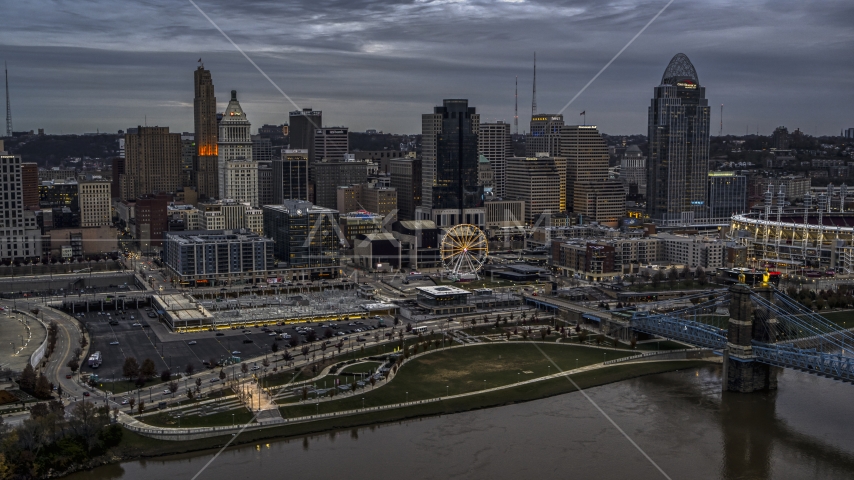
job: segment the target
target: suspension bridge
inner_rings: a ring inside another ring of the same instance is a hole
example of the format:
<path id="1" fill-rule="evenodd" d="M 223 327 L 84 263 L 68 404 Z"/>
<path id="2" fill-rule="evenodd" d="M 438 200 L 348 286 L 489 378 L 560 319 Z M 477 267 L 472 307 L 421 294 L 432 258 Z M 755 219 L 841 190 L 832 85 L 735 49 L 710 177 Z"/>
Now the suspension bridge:
<path id="1" fill-rule="evenodd" d="M 849 330 L 806 308 L 770 285 L 752 288 L 744 284 L 735 284 L 724 294 L 698 298 L 695 305 L 678 307 L 669 302 L 662 302 L 647 311 L 634 311 L 628 323 L 632 330 L 715 350 L 724 355 L 724 388 L 731 391 L 750 392 L 777 388 L 774 367 L 794 369 L 841 381 L 854 383 L 854 357 L 850 354 L 854 345 L 854 333 Z"/>

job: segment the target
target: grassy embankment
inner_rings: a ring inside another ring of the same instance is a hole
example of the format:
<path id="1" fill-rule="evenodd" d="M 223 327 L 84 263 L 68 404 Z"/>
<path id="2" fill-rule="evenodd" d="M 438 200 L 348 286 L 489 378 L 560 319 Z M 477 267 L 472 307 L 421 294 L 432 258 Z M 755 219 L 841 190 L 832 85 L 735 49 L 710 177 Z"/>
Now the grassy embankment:
<path id="1" fill-rule="evenodd" d="M 343 429 L 426 416 L 457 413 L 477 409 L 528 401 L 576 391 L 575 387 L 564 378 L 556 378 L 532 384 L 484 394 L 403 408 L 279 427 L 255 431 L 245 431 L 231 445 L 252 443 L 265 439 L 290 437 L 311 434 L 336 429 Z M 641 376 L 678 370 L 695 369 L 708 364 L 704 361 L 675 361 L 617 365 L 612 367 L 571 375 L 580 388 L 585 389 Z M 231 435 L 184 442 L 166 442 L 141 436 L 125 430 L 121 444 L 114 451 L 123 458 L 146 457 L 190 452 L 220 447 L 231 439 Z"/>

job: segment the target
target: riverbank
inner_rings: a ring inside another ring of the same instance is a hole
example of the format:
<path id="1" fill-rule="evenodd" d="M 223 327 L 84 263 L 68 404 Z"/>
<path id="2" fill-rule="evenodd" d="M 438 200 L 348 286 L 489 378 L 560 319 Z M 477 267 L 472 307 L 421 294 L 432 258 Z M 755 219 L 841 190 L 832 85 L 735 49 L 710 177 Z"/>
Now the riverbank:
<path id="1" fill-rule="evenodd" d="M 326 432 L 334 430 L 388 423 L 421 417 L 451 414 L 530 401 L 573 392 L 576 388 L 566 378 L 560 377 L 521 387 L 512 387 L 501 391 L 431 403 L 415 405 L 403 408 L 330 419 L 245 432 L 238 436 L 230 445 L 236 446 L 271 439 L 282 439 Z M 118 446 L 113 448 L 108 460 L 104 464 L 170 455 L 204 451 L 221 447 L 231 440 L 231 436 L 214 437 L 185 442 L 167 442 L 142 436 L 125 429 L 122 440 Z M 579 373 L 571 376 L 581 389 L 586 389 L 648 375 L 697 368 L 710 362 L 703 360 L 683 360 L 625 364 Z"/>

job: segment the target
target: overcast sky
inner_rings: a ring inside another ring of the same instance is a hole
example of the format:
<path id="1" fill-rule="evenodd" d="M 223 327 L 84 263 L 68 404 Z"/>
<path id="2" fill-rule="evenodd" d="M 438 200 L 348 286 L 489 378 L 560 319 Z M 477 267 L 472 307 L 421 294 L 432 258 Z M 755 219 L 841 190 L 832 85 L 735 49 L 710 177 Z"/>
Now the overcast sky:
<path id="1" fill-rule="evenodd" d="M 527 131 L 531 110 L 532 58 L 537 53 L 537 101 L 540 114 L 558 111 L 665 5 L 667 1 L 453 0 L 276 0 L 254 1 L 197 0 L 197 4 L 300 106 L 323 110 L 325 125 L 346 125 L 356 132 L 371 128 L 396 133 L 420 133 L 420 117 L 444 98 L 468 98 L 484 121 L 513 121 L 515 76 L 519 82 L 519 132 Z M 47 133 L 112 132 L 145 123 L 171 127 L 173 131 L 192 131 L 193 72 L 200 56 L 213 76 L 220 111 L 234 88 L 254 129 L 265 123 L 284 123 L 293 107 L 188 1 L 143 0 L 126 2 L 100 0 L 52 1 L 5 2 L 0 33 L 0 59 L 8 62 L 14 130 L 45 128 Z M 724 133 L 769 133 L 779 124 L 817 134 L 834 134 L 854 125 L 854 5 L 850 0 L 811 2 L 787 0 L 760 1 L 676 0 L 565 112 L 567 123 L 579 122 L 578 113 L 586 109 L 588 121 L 610 134 L 646 133 L 647 105 L 671 56 L 682 51 L 693 61 L 712 108 L 712 134 L 719 132 L 719 104 L 724 104 Z"/>

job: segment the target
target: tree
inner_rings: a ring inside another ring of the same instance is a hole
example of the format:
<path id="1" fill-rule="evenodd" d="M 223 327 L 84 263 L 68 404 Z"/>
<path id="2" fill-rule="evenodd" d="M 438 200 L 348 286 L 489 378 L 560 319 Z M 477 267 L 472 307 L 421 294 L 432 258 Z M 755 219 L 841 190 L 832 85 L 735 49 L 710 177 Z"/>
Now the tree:
<path id="1" fill-rule="evenodd" d="M 125 378 L 132 379 L 139 375 L 139 365 L 136 359 L 132 357 L 127 357 L 124 362 L 123 367 L 123 374 Z"/>
<path id="2" fill-rule="evenodd" d="M 106 407 L 96 407 L 93 402 L 84 401 L 75 403 L 71 410 L 68 421 L 69 428 L 74 435 L 82 439 L 90 452 L 97 446 L 98 434 L 109 422 L 109 409 Z"/>
<path id="3" fill-rule="evenodd" d="M 22 373 L 19 382 L 20 389 L 26 392 L 30 393 L 34 392 L 36 384 L 36 376 L 34 368 L 28 363 L 27 363 Z"/>
<path id="4" fill-rule="evenodd" d="M 142 363 L 140 370 L 140 375 L 147 379 L 154 377 L 156 373 L 156 367 L 154 363 L 150 358 L 146 358 Z"/>
<path id="5" fill-rule="evenodd" d="M 709 280 L 703 267 L 697 267 L 697 283 L 699 283 L 701 287 L 702 286 L 706 284 Z"/>
<path id="6" fill-rule="evenodd" d="M 671 266 L 671 267 L 668 271 L 667 279 L 670 289 L 674 289 L 676 284 L 678 280 L 678 273 L 675 267 L 676 266 Z"/>
<path id="7" fill-rule="evenodd" d="M 168 383 L 168 388 L 171 394 L 174 394 L 178 390 L 179 386 L 178 382 L 174 381 L 172 381 Z"/>
<path id="8" fill-rule="evenodd" d="M 612 340 L 612 344 L 615 349 L 619 346 L 619 341 L 617 337 L 615 335 Z"/>
<path id="9" fill-rule="evenodd" d="M 194 398 L 193 390 L 190 388 L 188 388 L 187 391 L 187 396 L 189 400 L 193 400 Z"/>
<path id="10" fill-rule="evenodd" d="M 241 363 L 241 372 L 244 374 L 248 373 L 249 369 L 248 365 L 244 363 Z"/>
<path id="11" fill-rule="evenodd" d="M 201 378 L 196 378 L 195 383 L 196 387 L 196 391 L 200 393 L 200 389 L 202 384 L 202 382 Z"/>
<path id="12" fill-rule="evenodd" d="M 77 358 L 73 358 L 68 361 L 67 365 L 70 369 L 73 375 L 78 370 L 80 365 L 78 360 Z"/>
<path id="13" fill-rule="evenodd" d="M 595 340 L 597 345 L 601 345 L 604 339 L 602 334 L 600 334 L 596 336 Z"/>
<path id="14" fill-rule="evenodd" d="M 171 371 L 168 369 L 164 369 L 161 373 L 160 379 L 164 382 L 168 382 L 171 378 Z"/>
<path id="15" fill-rule="evenodd" d="M 128 403 L 131 414 L 133 411 L 134 406 L 136 402 L 136 400 L 135 398 L 131 396 L 128 400 Z"/>
<path id="16" fill-rule="evenodd" d="M 289 339 L 289 346 L 293 348 L 299 345 L 299 341 L 294 335 L 293 337 Z"/>
<path id="17" fill-rule="evenodd" d="M 262 364 L 265 368 L 268 367 L 269 367 L 270 363 L 268 359 L 266 357 L 262 360 Z M 325 348 L 325 343 L 324 346 Z"/>
<path id="18" fill-rule="evenodd" d="M 306 336 L 306 337 L 309 342 L 314 342 L 316 339 L 317 341 L 317 335 L 313 330 L 309 330 Z"/>
<path id="19" fill-rule="evenodd" d="M 547 331 L 544 329 L 540 329 L 540 332 L 541 340 L 545 341 L 547 335 Z"/>
<path id="20" fill-rule="evenodd" d="M 307 359 L 307 357 L 310 352 L 310 347 L 307 345 L 306 345 L 301 348 L 301 353 L 304 357 L 304 359 Z"/>
<path id="21" fill-rule="evenodd" d="M 274 341 L 274 342 L 271 346 L 271 351 L 274 353 L 278 352 L 279 348 L 279 346 L 278 342 Z"/>
<path id="22" fill-rule="evenodd" d="M 638 339 L 637 336 L 635 336 L 633 335 L 630 341 L 631 349 L 635 349 L 637 344 Z"/>
<path id="23" fill-rule="evenodd" d="M 138 414 L 142 414 L 144 411 L 145 404 L 144 400 L 140 400 L 139 405 L 138 403 L 137 410 Z"/>
<path id="24" fill-rule="evenodd" d="M 339 343 L 335 345 L 336 348 L 339 355 L 344 345 L 343 341 L 340 341 Z"/>
<path id="25" fill-rule="evenodd" d="M 194 371 L 194 367 L 192 363 L 188 363 L 185 368 L 185 373 L 188 375 L 192 375 Z"/>
<path id="26" fill-rule="evenodd" d="M 326 328 L 324 331 L 324 337 L 327 339 L 331 338 L 333 335 L 334 334 L 331 328 Z"/>
<path id="27" fill-rule="evenodd" d="M 658 269 L 654 275 L 653 274 L 650 280 L 653 287 L 656 288 L 659 286 L 664 279 L 664 275 L 662 271 Z"/>

